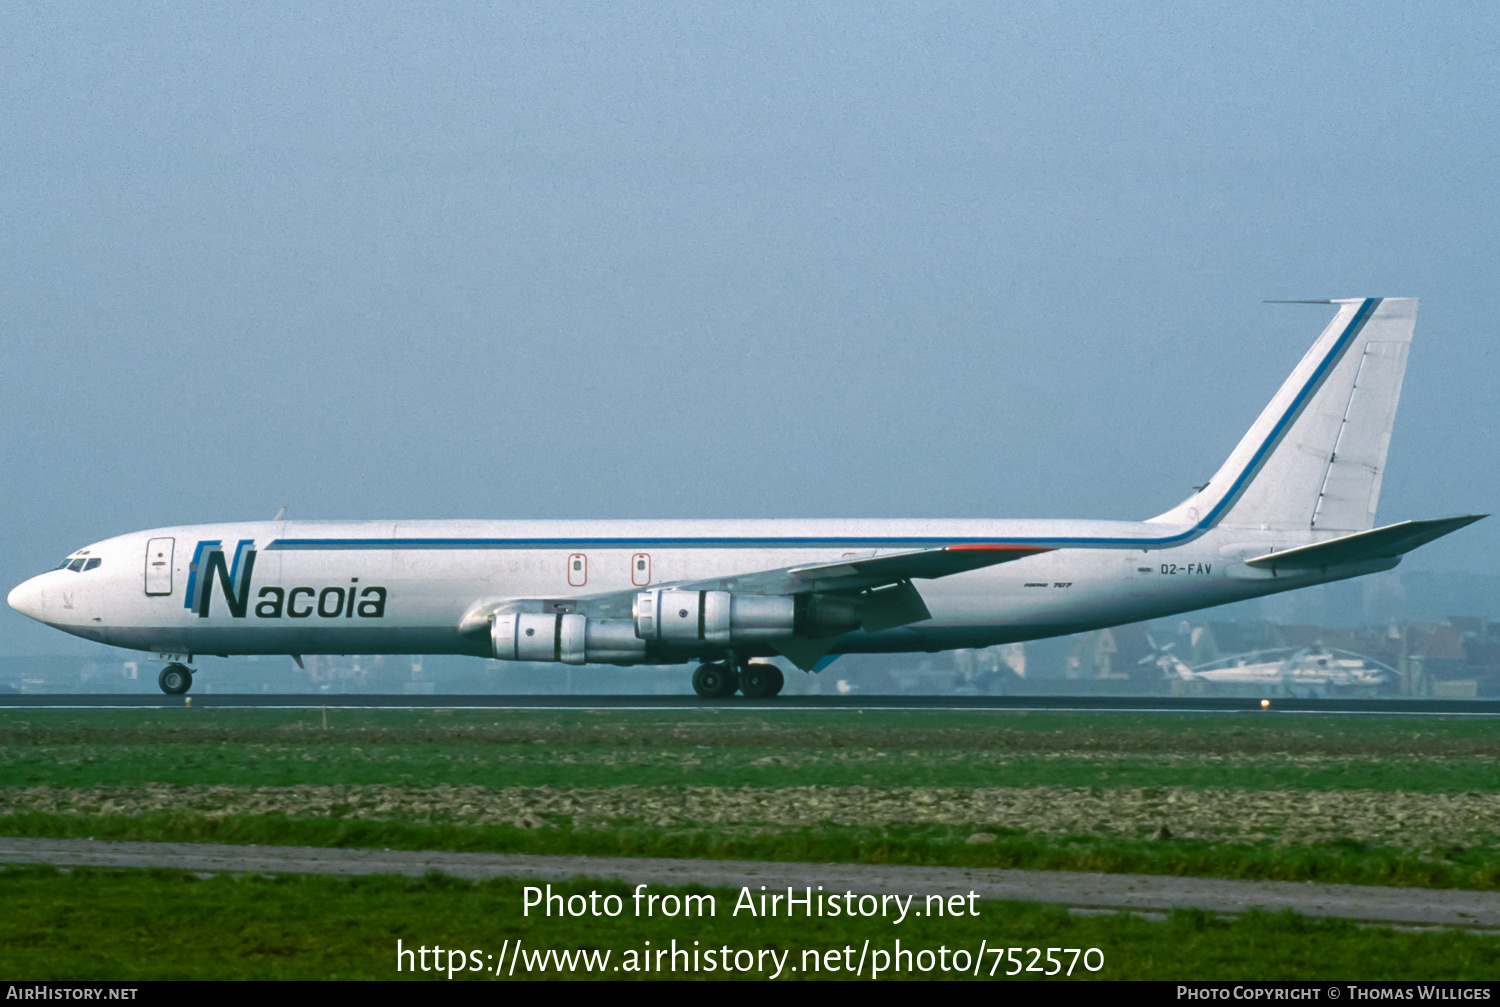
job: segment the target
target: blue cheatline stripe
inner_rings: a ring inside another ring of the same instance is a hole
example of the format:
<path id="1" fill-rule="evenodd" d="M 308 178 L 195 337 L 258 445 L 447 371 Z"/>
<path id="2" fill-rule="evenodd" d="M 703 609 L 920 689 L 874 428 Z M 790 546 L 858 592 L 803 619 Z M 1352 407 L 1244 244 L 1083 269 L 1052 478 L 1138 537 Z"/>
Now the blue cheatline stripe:
<path id="1" fill-rule="evenodd" d="M 580 547 L 614 548 L 645 547 L 669 548 L 848 547 L 889 548 L 903 547 L 920 548 L 994 542 L 998 544 L 1042 544 L 1059 542 L 1080 543 L 1088 542 L 1151 543 L 1153 539 L 1051 539 L 1006 537 L 1001 541 L 978 536 L 958 537 L 788 537 L 559 538 L 378 538 L 356 539 L 278 539 L 266 546 L 267 550 L 315 551 L 388 549 L 393 550 L 493 550 Z"/>
<path id="2" fill-rule="evenodd" d="M 695 537 L 625 538 L 354 538 L 278 539 L 266 545 L 268 550 L 303 551 L 370 550 L 504 550 L 563 548 L 799 548 L 933 548 L 987 541 L 983 536 L 953 537 Z M 1383 299 L 1367 298 L 1238 476 L 1217 504 L 1190 529 L 1173 535 L 1153 537 L 1004 537 L 1003 543 L 1061 548 L 1077 547 L 1156 548 L 1190 542 L 1211 529 L 1240 498 L 1358 336 Z"/>

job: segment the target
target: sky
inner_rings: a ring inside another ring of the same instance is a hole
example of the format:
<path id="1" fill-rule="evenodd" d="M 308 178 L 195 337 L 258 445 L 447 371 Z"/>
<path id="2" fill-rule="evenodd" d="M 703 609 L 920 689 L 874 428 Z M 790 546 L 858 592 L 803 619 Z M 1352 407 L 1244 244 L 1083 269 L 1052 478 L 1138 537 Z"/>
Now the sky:
<path id="1" fill-rule="evenodd" d="M 1177 503 L 1215 470 L 1329 318 L 1328 307 L 1265 305 L 1263 299 L 1417 295 L 1423 299 L 1381 500 L 1380 522 L 1493 510 L 1500 495 L 1495 297 L 1500 261 L 1500 9 L 1491 4 L 683 4 L 329 5 L 8 3 L 0 12 L 0 573 L 7 589 L 91 540 L 167 524 L 271 518 L 284 504 L 293 518 L 818 517 L 1147 517 Z M 1411 555 L 1402 569 L 1491 573 L 1500 565 L 1500 520 L 1489 520 Z M 3 609 L 0 652 L 62 651 L 85 646 Z"/>

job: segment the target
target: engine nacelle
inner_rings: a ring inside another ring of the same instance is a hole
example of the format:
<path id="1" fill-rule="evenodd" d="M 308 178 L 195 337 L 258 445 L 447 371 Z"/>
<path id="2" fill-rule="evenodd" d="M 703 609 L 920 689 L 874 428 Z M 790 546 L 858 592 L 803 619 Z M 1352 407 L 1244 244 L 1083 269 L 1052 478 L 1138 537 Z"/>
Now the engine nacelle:
<path id="1" fill-rule="evenodd" d="M 815 637 L 837 635 L 860 627 L 860 614 L 856 601 L 823 595 L 772 596 L 735 594 L 723 591 L 687 591 L 668 589 L 656 589 L 638 593 L 633 608 L 635 635 L 642 640 L 689 644 L 701 642 L 722 645 L 740 642 L 773 640 L 796 636 Z"/>
<path id="2" fill-rule="evenodd" d="M 494 657 L 501 660 L 565 663 L 569 664 L 600 663 L 632 664 L 645 660 L 646 642 L 637 637 L 632 623 L 621 620 L 591 620 L 580 614 L 499 613 L 490 623 Z"/>

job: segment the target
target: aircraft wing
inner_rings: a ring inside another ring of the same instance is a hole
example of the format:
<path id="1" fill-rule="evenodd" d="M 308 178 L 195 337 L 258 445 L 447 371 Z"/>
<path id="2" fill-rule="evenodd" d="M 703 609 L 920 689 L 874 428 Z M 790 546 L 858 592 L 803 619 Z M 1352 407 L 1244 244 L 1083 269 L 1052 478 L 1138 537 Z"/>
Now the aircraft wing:
<path id="1" fill-rule="evenodd" d="M 794 566 L 725 577 L 667 585 L 682 590 L 724 590 L 763 595 L 793 595 L 812 591 L 850 594 L 897 584 L 914 579 L 933 579 L 1013 561 L 1051 550 L 1046 547 L 1001 543 L 967 543 L 933 548 L 881 554 L 852 555 L 829 562 Z M 619 592 L 633 599 L 637 591 Z"/>
<path id="2" fill-rule="evenodd" d="M 827 563 L 788 568 L 784 574 L 804 584 L 798 590 L 843 590 L 867 588 L 913 579 L 934 579 L 1012 561 L 1051 550 L 1045 547 L 1002 543 L 974 543 L 864 557 L 850 557 Z"/>
<path id="3" fill-rule="evenodd" d="M 946 546 L 881 554 L 850 555 L 833 561 L 738 574 L 716 579 L 654 584 L 650 587 L 692 591 L 711 590 L 757 595 L 788 596 L 812 592 L 852 595 L 870 591 L 865 601 L 865 628 L 873 631 L 930 617 L 910 581 L 943 577 L 1022 559 L 1052 549 L 1045 547 L 1008 543 L 964 543 Z M 521 611 L 574 612 L 597 619 L 631 618 L 634 600 L 644 587 L 596 595 L 556 600 L 516 599 L 502 605 L 475 606 L 464 619 L 465 629 L 478 629 L 479 621 L 498 609 Z"/>
<path id="4" fill-rule="evenodd" d="M 1394 558 L 1475 522 L 1488 515 L 1465 515 L 1456 517 L 1405 522 L 1344 536 L 1323 542 L 1273 553 L 1246 560 L 1246 565 L 1254 568 L 1300 570 L 1346 565 L 1370 560 Z"/>
<path id="5" fill-rule="evenodd" d="M 882 554 L 850 555 L 837 560 L 682 583 L 652 586 L 685 591 L 725 591 L 750 595 L 790 596 L 808 594 L 858 596 L 860 626 L 867 632 L 876 632 L 930 619 L 931 614 L 911 580 L 939 578 L 1021 559 L 1052 550 L 1047 547 L 1009 543 L 964 543 L 940 547 Z M 603 595 L 552 603 L 551 611 L 570 611 L 596 618 L 629 618 L 640 588 Z M 838 634 L 813 638 L 791 637 L 770 641 L 775 650 L 804 670 L 810 670 L 832 649 Z"/>

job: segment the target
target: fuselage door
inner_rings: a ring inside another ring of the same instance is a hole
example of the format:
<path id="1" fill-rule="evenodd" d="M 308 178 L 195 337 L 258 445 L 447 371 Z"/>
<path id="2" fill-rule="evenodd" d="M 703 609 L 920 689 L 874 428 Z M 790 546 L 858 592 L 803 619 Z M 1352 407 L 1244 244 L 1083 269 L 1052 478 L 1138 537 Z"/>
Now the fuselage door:
<path id="1" fill-rule="evenodd" d="M 651 579 L 651 567 L 649 554 L 642 553 L 632 555 L 631 562 L 632 582 L 634 586 L 642 587 L 649 586 Z"/>
<path id="2" fill-rule="evenodd" d="M 150 596 L 171 595 L 172 589 L 174 538 L 152 538 L 147 544 L 145 574 L 145 593 Z"/>
<path id="3" fill-rule="evenodd" d="M 571 554 L 568 559 L 568 584 L 573 587 L 581 587 L 585 585 L 587 580 L 587 559 L 585 554 Z"/>

